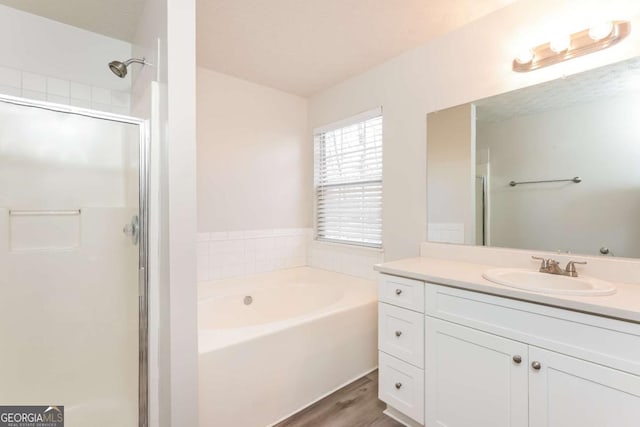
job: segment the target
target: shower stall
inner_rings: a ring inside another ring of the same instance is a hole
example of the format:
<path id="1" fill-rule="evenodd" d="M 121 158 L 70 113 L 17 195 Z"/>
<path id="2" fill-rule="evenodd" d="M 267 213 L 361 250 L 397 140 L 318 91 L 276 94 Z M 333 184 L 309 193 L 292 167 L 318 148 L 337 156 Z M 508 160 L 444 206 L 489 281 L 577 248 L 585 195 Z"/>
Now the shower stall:
<path id="1" fill-rule="evenodd" d="M 49 405 L 64 409 L 65 427 L 145 426 L 147 422 L 147 181 L 148 146 L 144 121 L 112 114 L 0 96 L 0 340 L 0 405 Z"/>

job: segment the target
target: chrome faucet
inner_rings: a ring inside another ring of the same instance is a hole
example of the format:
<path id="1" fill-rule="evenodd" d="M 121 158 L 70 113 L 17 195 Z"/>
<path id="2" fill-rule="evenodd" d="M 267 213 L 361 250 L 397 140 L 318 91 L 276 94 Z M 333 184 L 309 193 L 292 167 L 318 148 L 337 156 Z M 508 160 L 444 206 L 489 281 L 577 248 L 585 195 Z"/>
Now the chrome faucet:
<path id="1" fill-rule="evenodd" d="M 584 265 L 588 263 L 584 261 L 581 262 L 577 261 L 569 261 L 566 266 L 564 270 L 559 266 L 559 262 L 550 258 L 547 258 L 532 256 L 532 259 L 541 261 L 541 264 L 539 270 L 542 273 L 558 275 L 562 275 L 572 277 L 578 277 L 578 273 L 575 266 L 576 264 L 580 264 Z"/>

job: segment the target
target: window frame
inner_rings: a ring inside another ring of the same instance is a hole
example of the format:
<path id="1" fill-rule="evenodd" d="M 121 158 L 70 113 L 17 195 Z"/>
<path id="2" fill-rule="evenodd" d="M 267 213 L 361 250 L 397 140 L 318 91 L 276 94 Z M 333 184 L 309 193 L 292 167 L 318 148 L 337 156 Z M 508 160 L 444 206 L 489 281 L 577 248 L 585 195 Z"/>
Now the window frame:
<path id="1" fill-rule="evenodd" d="M 314 207 L 313 211 L 314 241 L 320 243 L 332 245 L 337 245 L 341 247 L 352 247 L 379 252 L 383 252 L 384 244 L 383 236 L 384 224 L 383 218 L 384 216 L 383 202 L 384 198 L 384 158 L 382 160 L 379 180 L 361 181 L 354 181 L 350 183 L 339 184 L 335 184 L 336 187 L 350 185 L 354 185 L 366 183 L 379 183 L 381 200 L 380 207 L 380 220 L 381 224 L 380 237 L 380 244 L 372 244 L 364 242 L 327 238 L 319 236 L 318 218 L 319 186 L 319 162 L 318 155 L 319 147 L 317 147 L 316 139 L 321 134 L 336 130 L 379 117 L 382 119 L 382 134 L 381 149 L 384 154 L 384 125 L 383 110 L 381 106 L 338 121 L 313 129 L 312 138 L 314 156 L 313 169 L 313 200 Z"/>

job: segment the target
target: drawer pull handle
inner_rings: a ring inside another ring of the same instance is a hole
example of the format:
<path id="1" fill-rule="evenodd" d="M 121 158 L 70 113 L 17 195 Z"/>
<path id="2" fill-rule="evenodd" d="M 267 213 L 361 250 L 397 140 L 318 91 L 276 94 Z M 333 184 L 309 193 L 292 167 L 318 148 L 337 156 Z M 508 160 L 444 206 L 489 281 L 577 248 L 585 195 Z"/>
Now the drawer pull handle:
<path id="1" fill-rule="evenodd" d="M 402 386 L 402 383 L 398 382 L 396 383 L 395 384 L 395 388 L 399 390 Z"/>
<path id="2" fill-rule="evenodd" d="M 400 330 L 396 331 L 395 330 L 395 335 L 396 337 L 400 337 L 402 335 L 402 331 L 398 331 Z"/>
<path id="3" fill-rule="evenodd" d="M 400 295 L 402 294 L 402 290 L 400 289 L 396 289 L 395 292 L 395 294 L 399 296 Z"/>
<path id="4" fill-rule="evenodd" d="M 534 370 L 540 370 L 541 368 L 541 363 L 537 361 L 533 361 L 531 365 Z"/>
<path id="5" fill-rule="evenodd" d="M 516 364 L 520 364 L 522 361 L 522 357 L 519 355 L 514 355 L 513 358 L 513 360 Z"/>

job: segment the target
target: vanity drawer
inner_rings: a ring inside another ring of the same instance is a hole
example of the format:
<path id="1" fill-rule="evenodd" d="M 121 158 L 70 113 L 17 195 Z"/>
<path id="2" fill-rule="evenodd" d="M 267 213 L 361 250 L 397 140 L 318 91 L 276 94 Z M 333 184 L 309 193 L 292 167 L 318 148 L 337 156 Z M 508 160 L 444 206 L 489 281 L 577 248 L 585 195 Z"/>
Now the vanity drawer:
<path id="1" fill-rule="evenodd" d="M 379 351 L 379 399 L 421 424 L 424 422 L 424 372 L 425 371 Z"/>
<path id="2" fill-rule="evenodd" d="M 404 361 L 421 368 L 424 367 L 424 315 L 406 309 L 400 308 L 384 303 L 379 303 L 378 324 L 378 342 L 379 350 L 396 357 Z"/>
<path id="3" fill-rule="evenodd" d="M 420 281 L 382 274 L 379 281 L 379 301 L 391 304 L 419 312 L 424 314 L 424 283 Z"/>

